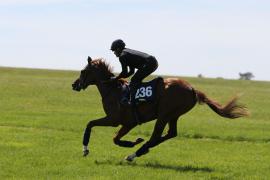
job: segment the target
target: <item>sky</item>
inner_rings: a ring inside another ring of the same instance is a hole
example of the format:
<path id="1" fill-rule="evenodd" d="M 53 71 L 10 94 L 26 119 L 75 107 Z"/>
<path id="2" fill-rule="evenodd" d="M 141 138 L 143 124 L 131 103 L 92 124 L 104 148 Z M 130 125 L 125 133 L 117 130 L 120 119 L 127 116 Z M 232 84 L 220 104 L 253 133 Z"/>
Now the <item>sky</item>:
<path id="1" fill-rule="evenodd" d="M 229 79 L 239 79 L 238 73 L 252 72 L 257 80 L 265 80 L 270 81 L 269 65 L 270 55 L 270 0 L 264 0 L 131 0 L 0 0 L 0 66 L 74 70 L 81 70 L 87 62 L 87 56 L 94 58 L 104 58 L 112 65 L 115 72 L 121 72 L 121 67 L 119 61 L 109 49 L 113 40 L 120 38 L 124 40 L 128 48 L 139 50 L 155 56 L 159 63 L 159 69 L 153 74 L 162 75 L 187 76 L 195 77 L 199 74 L 212 78 L 221 77 Z"/>

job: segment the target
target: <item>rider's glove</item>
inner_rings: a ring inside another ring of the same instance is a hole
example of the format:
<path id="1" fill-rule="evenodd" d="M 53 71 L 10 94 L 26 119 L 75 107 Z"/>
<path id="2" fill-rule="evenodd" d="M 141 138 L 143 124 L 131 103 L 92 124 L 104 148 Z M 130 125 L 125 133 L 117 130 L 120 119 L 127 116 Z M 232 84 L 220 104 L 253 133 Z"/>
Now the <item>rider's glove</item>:
<path id="1" fill-rule="evenodd" d="M 117 77 L 110 77 L 110 79 L 102 82 L 106 84 L 107 83 L 112 83 L 118 80 Z"/>

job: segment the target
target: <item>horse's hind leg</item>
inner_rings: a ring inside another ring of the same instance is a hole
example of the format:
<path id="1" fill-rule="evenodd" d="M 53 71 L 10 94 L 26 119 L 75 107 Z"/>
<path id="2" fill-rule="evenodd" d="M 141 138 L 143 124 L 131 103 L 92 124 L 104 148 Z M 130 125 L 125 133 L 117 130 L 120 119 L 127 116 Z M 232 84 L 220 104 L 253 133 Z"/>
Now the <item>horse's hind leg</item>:
<path id="1" fill-rule="evenodd" d="M 162 142 L 175 137 L 177 136 L 177 122 L 178 118 L 175 118 L 168 122 L 169 128 L 169 129 L 166 135 L 161 137 L 159 141 L 156 142 L 158 143 L 154 145 L 156 145 L 161 144 L 159 143 L 163 143 Z"/>
<path id="2" fill-rule="evenodd" d="M 149 148 L 151 148 L 158 145 L 163 142 L 169 139 L 173 138 L 177 136 L 177 122 L 178 118 L 174 119 L 173 119 L 168 122 L 169 127 L 168 131 L 166 135 L 156 139 L 157 140 L 153 140 L 152 143 L 150 143 L 149 144 Z M 150 141 L 151 142 L 152 136 L 150 140 Z"/>
<path id="3" fill-rule="evenodd" d="M 149 152 L 149 148 L 151 148 L 159 144 L 160 144 L 161 140 L 161 136 L 164 129 L 167 123 L 168 122 L 163 119 L 158 119 L 155 125 L 154 130 L 151 137 L 149 141 L 147 142 L 141 147 L 133 154 L 127 157 L 126 158 L 127 161 L 134 161 L 132 160 L 136 157 L 140 157 L 140 156 L 145 154 Z"/>
<path id="4" fill-rule="evenodd" d="M 125 141 L 120 139 L 127 134 L 131 129 L 135 127 L 135 126 L 130 127 L 122 126 L 121 128 L 113 139 L 113 140 L 115 144 L 120 146 L 123 147 L 133 147 L 138 144 L 144 141 L 143 139 L 139 138 L 134 142 L 130 141 Z"/>
<path id="5" fill-rule="evenodd" d="M 168 123 L 169 125 L 169 129 L 166 135 L 165 136 L 161 136 L 164 129 L 166 125 L 166 122 L 164 121 L 160 121 L 158 120 L 155 126 L 155 128 L 153 133 L 149 141 L 142 146 L 137 152 L 127 157 L 126 156 L 126 160 L 131 161 L 136 157 L 140 157 L 140 156 L 145 154 L 149 152 L 149 148 L 153 148 L 153 147 L 158 145 L 163 142 L 171 138 L 173 138 L 177 136 L 177 122 L 178 118 L 179 117 L 171 119 Z"/>

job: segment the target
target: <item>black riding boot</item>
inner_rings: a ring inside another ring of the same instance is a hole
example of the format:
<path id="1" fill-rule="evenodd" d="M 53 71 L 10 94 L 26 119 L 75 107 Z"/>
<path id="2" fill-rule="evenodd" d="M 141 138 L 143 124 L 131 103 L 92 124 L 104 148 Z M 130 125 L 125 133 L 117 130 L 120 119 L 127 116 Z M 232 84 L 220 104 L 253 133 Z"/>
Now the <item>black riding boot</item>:
<path id="1" fill-rule="evenodd" d="M 121 93 L 121 95 L 120 104 L 124 106 L 129 107 L 131 106 L 130 94 L 130 90 L 123 90 Z"/>
<path id="2" fill-rule="evenodd" d="M 131 98 L 130 96 L 131 101 L 131 105 L 132 111 L 134 115 L 135 120 L 137 124 L 141 124 L 137 110 L 135 98 L 136 92 L 138 85 L 138 83 L 131 83 L 130 86 L 130 92 Z"/>
<path id="3" fill-rule="evenodd" d="M 130 86 L 130 95 L 131 105 L 132 107 L 136 107 L 136 103 L 135 98 L 137 88 L 139 84 L 140 83 L 131 82 L 129 88 Z"/>

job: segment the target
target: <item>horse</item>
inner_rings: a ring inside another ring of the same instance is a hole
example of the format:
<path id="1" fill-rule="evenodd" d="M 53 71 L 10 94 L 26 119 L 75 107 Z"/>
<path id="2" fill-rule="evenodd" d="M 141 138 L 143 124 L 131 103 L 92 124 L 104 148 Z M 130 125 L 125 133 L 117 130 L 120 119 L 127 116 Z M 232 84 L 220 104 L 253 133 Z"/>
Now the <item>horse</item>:
<path id="1" fill-rule="evenodd" d="M 187 82 L 178 78 L 168 78 L 160 80 L 157 84 L 156 93 L 156 98 L 155 102 L 141 104 L 137 106 L 137 110 L 141 124 L 156 120 L 152 134 L 149 140 L 142 145 L 136 152 L 124 158 L 128 161 L 133 161 L 136 157 L 140 157 L 148 153 L 150 148 L 154 147 L 165 141 L 177 136 L 177 121 L 179 117 L 192 109 L 197 103 L 202 104 L 207 104 L 214 112 L 223 117 L 233 119 L 248 116 L 250 111 L 243 105 L 238 103 L 239 96 L 234 97 L 224 106 L 206 96 L 206 94 L 194 88 Z M 143 142 L 145 139 L 139 138 L 134 141 L 121 140 L 129 131 L 139 124 L 134 119 L 134 114 L 132 108 L 119 105 L 119 98 L 122 93 L 120 86 L 128 82 L 126 80 L 122 79 L 107 83 L 111 78 L 115 76 L 112 72 L 111 66 L 102 58 L 92 60 L 92 58 L 88 56 L 88 62 L 85 68 L 81 70 L 79 78 L 72 84 L 72 88 L 76 91 L 85 90 L 90 85 L 96 85 L 101 96 L 104 111 L 106 116 L 102 118 L 90 121 L 86 126 L 83 137 L 83 156 L 87 156 L 89 153 L 88 145 L 90 140 L 91 129 L 96 126 L 101 126 L 116 127 L 121 125 L 121 127 L 113 139 L 113 143 L 121 147 L 133 147 Z M 163 131 L 167 123 L 169 128 L 167 134 L 162 136 Z"/>

